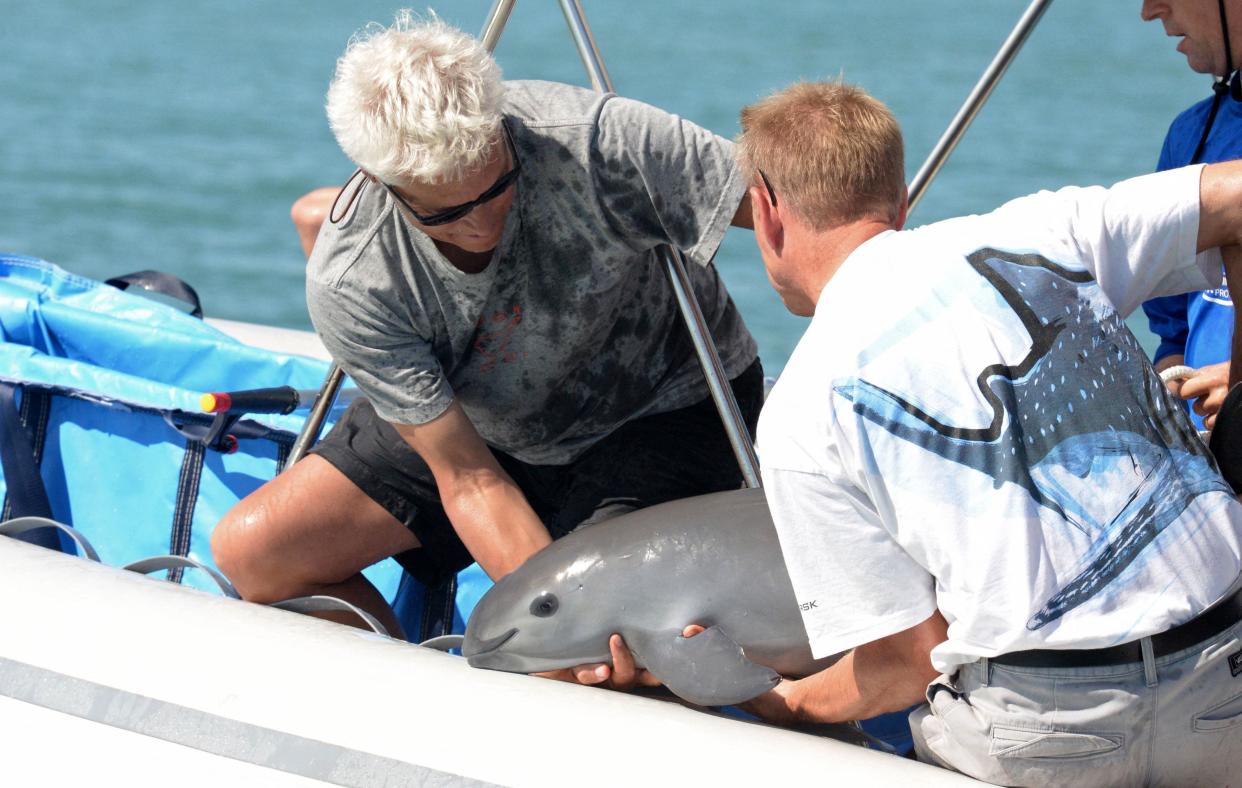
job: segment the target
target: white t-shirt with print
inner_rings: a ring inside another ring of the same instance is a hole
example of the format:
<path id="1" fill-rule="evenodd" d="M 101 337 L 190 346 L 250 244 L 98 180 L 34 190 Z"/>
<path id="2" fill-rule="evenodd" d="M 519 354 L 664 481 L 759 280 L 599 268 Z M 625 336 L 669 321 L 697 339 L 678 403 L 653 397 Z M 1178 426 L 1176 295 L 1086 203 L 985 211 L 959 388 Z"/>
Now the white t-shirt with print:
<path id="1" fill-rule="evenodd" d="M 765 488 L 815 655 L 837 653 L 914 626 L 939 608 L 950 624 L 948 641 L 932 651 L 933 664 L 942 672 L 978 658 L 1031 648 L 1097 648 L 1137 639 L 1188 620 L 1220 597 L 1242 569 L 1242 512 L 1182 410 L 1167 392 L 1121 319 L 1147 297 L 1215 287 L 1221 272 L 1219 251 L 1196 255 L 1199 167 L 1128 180 L 1112 188 L 1070 188 L 1014 200 L 991 214 L 950 220 L 910 231 L 882 233 L 856 249 L 824 288 L 814 318 L 764 407 L 758 433 Z"/>

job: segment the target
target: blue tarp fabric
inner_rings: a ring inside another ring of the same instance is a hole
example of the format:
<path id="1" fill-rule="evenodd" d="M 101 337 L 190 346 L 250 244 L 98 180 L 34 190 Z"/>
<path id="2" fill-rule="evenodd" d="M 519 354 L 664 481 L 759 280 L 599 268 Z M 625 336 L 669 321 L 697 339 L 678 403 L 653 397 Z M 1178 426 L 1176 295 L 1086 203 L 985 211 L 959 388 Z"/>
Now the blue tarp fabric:
<path id="1" fill-rule="evenodd" d="M 47 397 L 46 422 L 27 428 L 38 434 L 39 468 L 55 518 L 82 531 L 95 545 L 105 563 L 117 565 L 175 551 L 211 565 L 209 538 L 213 526 L 233 504 L 276 474 L 279 462 L 301 428 L 305 414 L 251 416 L 250 438 L 241 437 L 237 452 L 200 451 L 201 473 L 187 459 L 189 440 L 172 426 L 205 417 L 198 410 L 203 392 L 283 386 L 305 389 L 320 386 L 328 367 L 324 361 L 249 347 L 173 307 L 72 274 L 46 262 L 28 257 L 0 255 L 0 382 L 18 384 L 20 397 Z M 179 489 L 191 475 L 199 486 L 186 531 L 172 533 Z M 385 561 L 366 572 L 389 600 L 395 599 L 402 574 L 395 562 Z M 184 583 L 209 588 L 211 582 L 188 571 Z M 0 501 L 9 492 L 0 477 Z"/>

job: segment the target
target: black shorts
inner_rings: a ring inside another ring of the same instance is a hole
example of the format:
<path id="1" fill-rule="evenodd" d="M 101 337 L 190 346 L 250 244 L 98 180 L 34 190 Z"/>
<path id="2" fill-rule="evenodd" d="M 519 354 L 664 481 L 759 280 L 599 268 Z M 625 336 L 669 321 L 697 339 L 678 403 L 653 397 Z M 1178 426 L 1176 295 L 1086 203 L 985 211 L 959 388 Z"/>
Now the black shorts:
<path id="1" fill-rule="evenodd" d="M 555 540 L 576 528 L 632 510 L 675 499 L 741 487 L 742 477 L 714 403 L 709 397 L 689 407 L 636 419 L 623 425 L 567 465 L 530 465 L 493 448 L 492 452 L 503 469 L 511 476 Z M 341 420 L 311 452 L 327 460 L 413 532 L 422 546 L 395 557 L 417 580 L 436 586 L 473 562 L 445 514 L 430 469 L 390 424 L 379 418 L 368 402 L 361 398 L 352 403 Z M 758 359 L 730 383 L 752 440 L 763 398 L 763 372 Z"/>

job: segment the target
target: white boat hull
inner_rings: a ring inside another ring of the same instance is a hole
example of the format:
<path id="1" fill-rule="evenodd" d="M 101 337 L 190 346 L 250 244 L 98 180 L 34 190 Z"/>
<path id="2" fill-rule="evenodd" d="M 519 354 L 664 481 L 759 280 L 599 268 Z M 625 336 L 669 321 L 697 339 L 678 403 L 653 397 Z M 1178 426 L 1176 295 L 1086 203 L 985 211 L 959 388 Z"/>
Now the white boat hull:
<path id="1" fill-rule="evenodd" d="M 967 781 L 959 775 L 842 742 L 703 713 L 677 704 L 523 676 L 472 669 L 462 659 L 329 622 L 209 594 L 7 539 L 0 539 L 0 700 L 0 725 L 9 749 L 40 765 L 41 782 L 51 784 L 81 768 L 80 746 L 107 752 L 106 761 L 90 765 L 95 777 L 124 777 L 128 784 L 232 774 L 242 783 L 293 784 L 294 777 L 346 785 L 492 784 L 526 786 L 632 785 L 954 784 Z M 163 767 L 148 771 L 152 758 Z"/>

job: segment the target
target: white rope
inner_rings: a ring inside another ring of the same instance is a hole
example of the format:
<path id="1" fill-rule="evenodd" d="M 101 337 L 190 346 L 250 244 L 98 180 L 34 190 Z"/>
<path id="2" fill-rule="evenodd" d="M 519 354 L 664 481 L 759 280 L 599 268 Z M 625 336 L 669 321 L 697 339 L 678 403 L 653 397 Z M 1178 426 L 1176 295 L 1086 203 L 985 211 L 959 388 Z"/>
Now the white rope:
<path id="1" fill-rule="evenodd" d="M 1199 370 L 1185 365 L 1177 365 L 1167 368 L 1159 373 L 1162 382 L 1167 383 L 1173 380 L 1184 380 L 1192 378 L 1199 374 Z M 1197 433 L 1199 437 L 1206 445 L 1210 436 L 1210 431 L 1204 430 Z"/>
<path id="2" fill-rule="evenodd" d="M 1167 383 L 1173 380 L 1185 380 L 1196 376 L 1200 372 L 1196 369 L 1185 365 L 1177 365 L 1165 369 L 1160 374 L 1161 381 Z"/>

